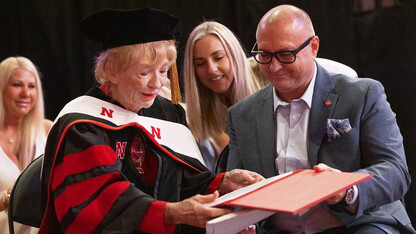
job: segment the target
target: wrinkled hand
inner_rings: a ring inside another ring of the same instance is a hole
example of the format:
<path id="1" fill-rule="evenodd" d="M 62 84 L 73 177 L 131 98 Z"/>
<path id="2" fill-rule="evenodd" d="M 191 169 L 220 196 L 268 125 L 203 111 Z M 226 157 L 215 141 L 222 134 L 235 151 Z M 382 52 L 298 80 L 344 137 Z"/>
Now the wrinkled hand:
<path id="1" fill-rule="evenodd" d="M 196 195 L 192 197 L 176 203 L 168 203 L 165 208 L 164 213 L 164 221 L 168 223 L 181 224 L 186 224 L 203 228 L 205 226 L 206 222 L 214 218 L 230 213 L 231 211 L 230 209 L 222 208 L 214 208 L 202 205 L 205 203 L 213 202 L 219 195 L 217 191 L 212 194 L 206 195 Z"/>
<path id="2" fill-rule="evenodd" d="M 0 197 L 0 211 L 7 210 L 9 205 L 9 201 L 11 190 L 11 188 L 7 189 L 9 190 L 5 190 L 1 192 Z"/>
<path id="3" fill-rule="evenodd" d="M 231 171 L 226 173 L 225 174 L 223 178 L 219 187 L 220 195 L 227 193 L 254 183 L 264 180 L 264 177 L 259 174 L 258 173 L 246 170 L 239 169 L 235 169 Z"/>
<path id="4" fill-rule="evenodd" d="M 346 191 L 346 190 L 343 191 L 337 194 L 332 197 L 328 198 L 326 201 L 329 205 L 333 205 L 337 203 L 342 200 L 345 195 Z M 313 168 L 315 172 L 328 171 L 341 172 L 340 170 L 333 168 L 330 167 L 325 164 L 321 163 L 317 164 L 319 165 L 314 166 L 314 168 Z"/>

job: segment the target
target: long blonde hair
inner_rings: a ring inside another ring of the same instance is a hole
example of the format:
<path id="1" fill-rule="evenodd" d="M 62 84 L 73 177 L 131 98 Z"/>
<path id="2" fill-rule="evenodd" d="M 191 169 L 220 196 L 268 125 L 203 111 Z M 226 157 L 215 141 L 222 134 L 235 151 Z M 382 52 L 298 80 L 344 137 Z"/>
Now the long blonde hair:
<path id="1" fill-rule="evenodd" d="M 221 94 L 216 94 L 202 84 L 197 77 L 193 55 L 193 48 L 196 41 L 205 36 L 211 34 L 217 36 L 221 42 L 230 60 L 232 69 L 234 76 L 234 80 L 230 87 L 231 91 L 230 101 L 232 105 L 259 89 L 261 85 L 259 84 L 258 80 L 253 78 L 254 76 L 251 70 L 244 50 L 236 36 L 225 26 L 217 22 L 212 21 L 208 21 L 199 25 L 191 32 L 186 45 L 184 61 L 184 74 L 186 103 L 189 126 L 195 138 L 200 141 L 209 137 L 217 135 L 226 130 L 227 122 L 227 110 L 228 106 L 221 100 Z"/>
<path id="2" fill-rule="evenodd" d="M 35 158 L 35 148 L 37 140 L 43 140 L 46 138 L 46 134 L 44 124 L 44 105 L 42 85 L 38 71 L 35 65 L 28 59 L 24 57 L 10 57 L 0 62 L 0 91 L 3 93 L 14 69 L 19 68 L 25 69 L 33 74 L 36 80 L 37 98 L 35 105 L 23 119 L 19 134 L 21 139 L 17 147 L 19 163 L 19 169 L 22 170 Z M 5 109 L 3 95 L 0 95 L 0 129 L 4 129 L 5 113 Z"/>

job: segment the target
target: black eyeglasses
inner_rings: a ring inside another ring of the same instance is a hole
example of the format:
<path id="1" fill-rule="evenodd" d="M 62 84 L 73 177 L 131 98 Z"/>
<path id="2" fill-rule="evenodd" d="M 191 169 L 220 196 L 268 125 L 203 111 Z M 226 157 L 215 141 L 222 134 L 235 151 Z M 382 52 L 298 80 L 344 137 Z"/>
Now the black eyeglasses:
<path id="1" fill-rule="evenodd" d="M 253 56 L 258 63 L 263 64 L 268 64 L 272 62 L 273 57 L 274 57 L 280 62 L 285 64 L 289 64 L 295 62 L 296 60 L 296 54 L 306 47 L 315 36 L 312 36 L 309 38 L 296 49 L 291 51 L 282 51 L 274 52 L 260 51 L 256 51 L 255 49 L 257 45 L 257 41 L 254 45 L 251 51 L 252 56 Z"/>

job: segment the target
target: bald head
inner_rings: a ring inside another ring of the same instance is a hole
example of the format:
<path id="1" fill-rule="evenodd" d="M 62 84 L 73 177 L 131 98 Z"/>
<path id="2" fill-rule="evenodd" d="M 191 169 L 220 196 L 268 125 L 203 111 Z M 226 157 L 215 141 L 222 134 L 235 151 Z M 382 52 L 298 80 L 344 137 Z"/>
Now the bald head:
<path id="1" fill-rule="evenodd" d="M 304 93 L 313 77 L 315 70 L 315 59 L 317 55 L 319 47 L 319 39 L 315 34 L 311 20 L 306 12 L 296 7 L 289 5 L 281 5 L 272 9 L 264 15 L 258 25 L 256 36 L 257 42 L 257 50 L 263 52 L 256 54 L 265 62 L 259 65 L 261 73 L 271 82 L 278 94 L 279 98 L 287 102 L 300 98 Z M 286 59 L 291 61 L 282 61 Z"/>
<path id="2" fill-rule="evenodd" d="M 258 25 L 256 35 L 257 39 L 264 32 L 270 30 L 270 29 L 279 31 L 283 34 L 296 34 L 315 35 L 315 34 L 312 22 L 309 16 L 306 12 L 299 8 L 291 5 L 280 5 L 270 10 L 263 16 Z"/>

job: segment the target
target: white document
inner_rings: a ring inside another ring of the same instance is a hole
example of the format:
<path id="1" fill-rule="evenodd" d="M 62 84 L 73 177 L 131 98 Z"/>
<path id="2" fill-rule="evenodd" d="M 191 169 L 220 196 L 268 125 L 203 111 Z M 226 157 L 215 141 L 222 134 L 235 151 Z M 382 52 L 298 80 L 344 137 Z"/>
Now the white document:
<path id="1" fill-rule="evenodd" d="M 261 210 L 257 209 L 241 208 L 233 212 L 226 215 L 221 216 L 211 220 L 206 223 L 206 234 L 226 234 L 235 233 L 270 216 L 275 213 L 275 211 Z M 224 195 L 218 198 L 213 202 L 204 204 L 204 205 L 213 207 L 221 204 L 227 201 L 232 200 L 268 184 L 272 182 L 285 177 L 293 173 L 289 172 L 284 174 L 272 177 L 251 185 L 241 188 L 230 193 Z"/>
<path id="2" fill-rule="evenodd" d="M 254 209 L 241 209 L 234 212 L 216 218 L 211 220 L 206 223 L 206 234 L 227 234 L 236 233 L 251 225 L 256 223 L 266 218 L 275 213 L 274 211 L 270 211 Z"/>
<path id="3" fill-rule="evenodd" d="M 227 201 L 229 201 L 239 197 L 257 189 L 277 180 L 285 177 L 293 173 L 294 172 L 290 172 L 268 178 L 264 180 L 239 189 L 232 192 L 226 194 L 218 198 L 214 201 L 210 203 L 205 203 L 204 205 L 208 206 L 213 207 L 217 206 Z"/>

